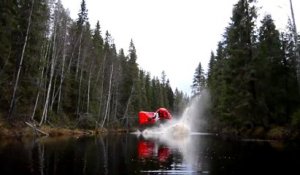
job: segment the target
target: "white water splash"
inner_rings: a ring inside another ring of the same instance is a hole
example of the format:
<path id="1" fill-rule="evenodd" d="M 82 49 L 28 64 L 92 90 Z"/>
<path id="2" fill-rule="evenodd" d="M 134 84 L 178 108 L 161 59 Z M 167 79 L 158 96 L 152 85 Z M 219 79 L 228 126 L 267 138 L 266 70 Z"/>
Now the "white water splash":
<path id="1" fill-rule="evenodd" d="M 138 131 L 134 133 L 138 135 L 142 135 L 145 137 L 155 137 L 160 136 L 158 137 L 175 138 L 184 137 L 194 132 L 201 130 L 201 126 L 205 125 L 206 122 L 203 116 L 205 112 L 205 111 L 209 105 L 209 93 L 207 90 L 203 90 L 200 95 L 193 98 L 190 102 L 186 109 L 184 111 L 182 115 L 179 119 L 173 119 L 163 124 L 159 124 L 159 126 L 154 127 L 146 129 L 142 131 Z"/>
<path id="2" fill-rule="evenodd" d="M 141 135 L 142 139 L 149 140 L 155 143 L 155 148 L 159 148 L 160 145 L 165 145 L 172 150 L 175 150 L 182 154 L 182 165 L 184 165 L 184 171 L 189 172 L 194 172 L 195 169 L 197 172 L 202 171 L 202 166 L 199 162 L 199 154 L 201 150 L 200 137 L 193 137 L 193 135 L 206 135 L 209 133 L 202 133 L 198 132 L 205 123 L 205 111 L 209 104 L 209 94 L 207 91 L 203 91 L 200 96 L 194 97 L 191 101 L 188 106 L 180 117 L 175 117 L 171 120 L 166 123 L 160 124 L 157 126 L 140 131 L 139 130 L 134 133 L 140 138 Z M 180 174 L 176 169 L 174 172 Z"/>

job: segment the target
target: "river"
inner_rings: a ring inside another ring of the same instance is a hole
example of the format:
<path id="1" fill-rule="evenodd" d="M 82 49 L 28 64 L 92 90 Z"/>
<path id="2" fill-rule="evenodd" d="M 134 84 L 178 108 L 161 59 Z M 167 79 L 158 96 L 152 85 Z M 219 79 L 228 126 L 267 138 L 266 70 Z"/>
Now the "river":
<path id="1" fill-rule="evenodd" d="M 64 137 L 17 140 L 1 140 L 0 145 L 0 175 L 25 175 L 30 174 L 51 175 L 58 174 L 87 175 L 141 174 L 240 174 L 298 174 L 300 165 L 300 148 L 298 143 L 285 143 L 273 141 L 242 140 L 234 141 L 226 140 L 213 134 L 197 133 L 191 133 L 189 136 L 169 139 L 164 139 L 159 135 L 152 137 L 146 137 L 142 135 L 132 134 L 111 134 L 104 136 L 91 137 L 69 138 Z"/>

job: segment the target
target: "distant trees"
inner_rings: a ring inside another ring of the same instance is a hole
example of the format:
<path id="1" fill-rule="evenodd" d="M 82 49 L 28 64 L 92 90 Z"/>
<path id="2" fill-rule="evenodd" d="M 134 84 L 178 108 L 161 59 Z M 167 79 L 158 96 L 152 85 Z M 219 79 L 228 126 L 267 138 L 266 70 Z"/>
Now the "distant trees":
<path id="1" fill-rule="evenodd" d="M 203 68 L 202 67 L 200 62 L 196 69 L 194 74 L 193 83 L 191 87 L 192 89 L 192 95 L 195 96 L 200 94 L 202 90 L 204 90 L 206 86 L 206 80 Z"/>
<path id="2" fill-rule="evenodd" d="M 239 0 L 234 7 L 230 24 L 225 33 L 223 41 L 218 44 L 216 54 L 212 53 L 209 64 L 207 83 L 211 93 L 212 103 L 211 111 L 214 117 L 214 122 L 219 126 L 228 126 L 238 128 L 260 126 L 267 128 L 273 124 L 280 125 L 290 124 L 292 118 L 299 118 L 297 111 L 299 108 L 299 96 L 296 72 L 295 47 L 292 37 L 291 29 L 284 33 L 279 33 L 272 19 L 271 15 L 266 15 L 261 22 L 258 31 L 255 21 L 257 17 L 255 2 L 252 0 Z"/>
<path id="3" fill-rule="evenodd" d="M 173 111 L 180 112 L 184 103 L 184 95 L 178 90 L 174 93 L 164 72 L 161 79 L 152 76 L 147 72 L 139 68 L 137 62 L 138 56 L 132 39 L 129 44 L 128 56 L 122 49 L 117 53 L 112 37 L 108 31 L 102 36 L 99 21 L 93 30 L 88 21 L 88 12 L 85 1 L 82 0 L 78 16 L 75 21 L 70 18 L 60 1 L 26 0 L 22 1 L 0 1 L 0 37 L 0 94 L 0 116 L 12 119 L 11 121 L 36 120 L 41 125 L 47 123 L 66 125 L 74 124 L 74 126 L 92 128 L 101 126 L 106 127 L 112 127 L 131 126 L 137 124 L 137 113 L 141 110 L 152 111 L 161 106 L 166 107 Z"/>

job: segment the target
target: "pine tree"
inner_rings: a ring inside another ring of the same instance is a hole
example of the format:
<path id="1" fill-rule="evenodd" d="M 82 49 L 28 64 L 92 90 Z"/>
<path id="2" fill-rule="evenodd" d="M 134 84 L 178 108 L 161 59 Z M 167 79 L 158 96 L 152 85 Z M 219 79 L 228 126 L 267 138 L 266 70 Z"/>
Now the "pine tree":
<path id="1" fill-rule="evenodd" d="M 185 111 L 183 111 L 186 107 L 188 103 L 189 99 L 189 97 L 181 91 L 179 91 L 176 87 L 174 94 L 174 106 L 173 110 L 174 116 L 181 116 L 181 114 Z"/>
<path id="2" fill-rule="evenodd" d="M 256 38 L 254 29 L 256 16 L 256 9 L 253 4 L 253 0 L 241 0 L 234 6 L 231 25 L 227 29 L 225 36 L 226 50 L 227 54 L 226 67 L 224 67 L 224 72 L 226 87 L 224 95 L 224 105 L 223 109 L 225 109 L 224 113 L 229 114 L 227 119 L 232 125 L 239 126 L 249 123 L 251 126 L 256 115 L 251 112 L 255 107 L 256 92 L 255 87 L 255 70 L 253 67 L 252 63 L 254 55 L 253 54 L 255 39 Z"/>
<path id="3" fill-rule="evenodd" d="M 174 93 L 171 87 L 170 82 L 171 81 L 167 80 L 165 88 L 166 88 L 166 92 L 168 105 L 167 105 L 169 109 L 169 110 L 173 111 L 174 109 L 174 101 L 175 101 L 174 97 Z"/>
<path id="4" fill-rule="evenodd" d="M 129 83 L 133 89 L 132 108 L 132 114 L 134 114 L 138 112 L 140 108 L 140 98 L 138 89 L 140 88 L 138 82 L 138 66 L 136 62 L 137 58 L 136 50 L 132 39 L 130 42 L 129 48 L 128 65 L 129 72 L 128 72 L 130 79 Z"/>
<path id="5" fill-rule="evenodd" d="M 207 78 L 207 83 L 209 87 L 212 83 L 213 79 L 213 74 L 215 71 L 216 63 L 216 59 L 214 53 L 215 52 L 211 52 L 211 54 L 208 67 Z"/>
<path id="6" fill-rule="evenodd" d="M 204 73 L 204 71 L 201 65 L 201 64 L 200 62 L 196 69 L 194 75 L 192 87 L 192 95 L 195 96 L 200 94 L 202 90 L 204 90 L 206 86 L 206 79 Z"/>
<path id="7" fill-rule="evenodd" d="M 279 33 L 276 29 L 276 27 L 270 15 L 266 15 L 262 21 L 262 25 L 259 30 L 258 56 L 255 63 L 257 82 L 256 80 L 257 96 L 257 115 L 260 114 L 260 117 L 256 118 L 256 123 L 261 124 L 267 125 L 270 119 L 267 118 L 267 116 L 271 116 L 271 118 L 278 116 L 284 116 L 285 107 L 280 104 L 281 102 L 285 101 L 284 97 L 286 93 L 284 88 L 285 84 L 283 74 L 284 76 L 284 71 L 282 61 L 284 57 L 283 52 L 281 48 L 281 42 L 279 37 Z"/>

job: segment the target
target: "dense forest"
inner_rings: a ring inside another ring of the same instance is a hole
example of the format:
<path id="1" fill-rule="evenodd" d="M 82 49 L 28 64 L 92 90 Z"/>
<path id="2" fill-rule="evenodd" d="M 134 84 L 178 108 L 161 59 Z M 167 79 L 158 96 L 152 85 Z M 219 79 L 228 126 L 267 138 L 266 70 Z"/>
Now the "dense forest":
<path id="1" fill-rule="evenodd" d="M 81 2 L 77 20 L 72 20 L 60 0 L 33 0 L 11 1 L 5 0 L 0 2 L 0 80 L 0 118 L 11 123 L 22 121 L 36 121 L 38 125 L 53 124 L 64 126 L 75 124 L 79 127 L 88 128 L 94 128 L 96 122 L 98 127 L 122 127 L 135 126 L 137 122 L 137 114 L 139 110 L 153 111 L 162 106 L 168 108 L 175 114 L 180 114 L 188 100 L 187 95 L 177 89 L 173 91 L 163 70 L 160 78 L 151 76 L 149 72 L 141 69 L 137 63 L 137 53 L 133 40 L 129 41 L 128 55 L 122 48 L 118 52 L 112 37 L 108 31 L 102 34 L 99 21 L 93 29 L 88 20 L 88 11 L 85 0 Z"/>
<path id="2" fill-rule="evenodd" d="M 71 19 L 68 13 L 59 0 L 28 0 L 18 1 L 0 1 L 0 95 L 0 119 L 12 123 L 27 121 L 34 121 L 39 125 L 47 124 L 63 126 L 75 125 L 84 128 L 103 127 L 128 127 L 137 125 L 137 114 L 139 110 L 153 111 L 161 106 L 168 108 L 174 115 L 180 114 L 189 101 L 189 97 L 177 89 L 173 91 L 166 75 L 162 69 L 161 77 L 152 77 L 150 73 L 140 68 L 137 63 L 138 56 L 133 40 L 129 41 L 129 47 L 126 53 L 122 48 L 118 52 L 112 37 L 107 30 L 103 35 L 98 21 L 95 27 L 90 26 L 85 0 L 81 2 L 77 19 Z M 217 130 L 224 128 L 246 129 L 259 128 L 266 130 L 276 126 L 294 129 L 300 129 L 300 106 L 299 45 L 293 21 L 288 21 L 286 31 L 279 31 L 276 27 L 271 15 L 258 16 L 258 8 L 255 0 L 239 0 L 233 7 L 231 20 L 223 35 L 223 39 L 218 44 L 217 50 L 211 53 L 207 74 L 200 63 L 196 67 L 192 87 L 192 96 L 200 96 L 204 89 L 210 92 L 210 108 L 202 117 L 206 119 L 210 129 Z"/>
<path id="3" fill-rule="evenodd" d="M 270 14 L 261 17 L 259 22 L 258 9 L 254 0 L 240 0 L 233 7 L 231 20 L 223 35 L 223 39 L 218 43 L 216 52 L 211 54 L 207 75 L 204 72 L 200 62 L 194 75 L 193 94 L 201 93 L 201 90 L 205 88 L 209 89 L 211 96 L 211 102 L 210 113 L 206 116 L 212 126 L 220 129 L 226 127 L 241 129 L 245 128 L 248 129 L 259 127 L 263 129 L 268 129 L 277 126 L 296 129 L 300 127 L 300 86 L 297 80 L 297 72 L 299 72 L 299 51 L 296 46 L 297 40 L 294 23 L 289 19 L 285 32 L 278 31 Z"/>

